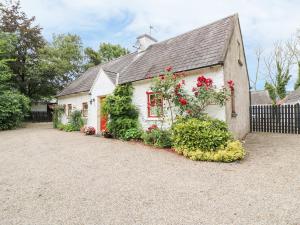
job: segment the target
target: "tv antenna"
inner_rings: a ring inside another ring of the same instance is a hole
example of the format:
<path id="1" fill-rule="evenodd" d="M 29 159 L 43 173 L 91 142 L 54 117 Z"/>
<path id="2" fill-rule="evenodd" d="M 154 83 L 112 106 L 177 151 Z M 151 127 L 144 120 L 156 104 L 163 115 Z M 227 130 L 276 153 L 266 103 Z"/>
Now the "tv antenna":
<path id="1" fill-rule="evenodd" d="M 149 29 L 149 33 L 150 37 L 153 29 L 154 32 L 156 30 L 153 25 L 150 24 Z"/>

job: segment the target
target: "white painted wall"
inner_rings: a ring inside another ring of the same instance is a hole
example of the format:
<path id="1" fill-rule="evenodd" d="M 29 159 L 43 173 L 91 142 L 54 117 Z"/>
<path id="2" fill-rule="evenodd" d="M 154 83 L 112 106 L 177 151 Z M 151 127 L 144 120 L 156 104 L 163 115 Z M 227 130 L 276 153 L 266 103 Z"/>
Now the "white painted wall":
<path id="1" fill-rule="evenodd" d="M 100 97 L 106 96 L 112 93 L 115 87 L 113 83 L 107 76 L 103 70 L 100 70 L 98 75 L 89 93 L 84 93 L 59 97 L 58 102 L 59 105 L 64 105 L 72 104 L 73 110 L 77 109 L 81 111 L 83 102 L 88 102 L 88 114 L 87 125 L 92 126 L 96 129 L 96 133 L 100 133 Z M 133 82 L 134 91 L 133 96 L 133 102 L 137 107 L 139 111 L 140 115 L 139 120 L 141 125 L 143 129 L 147 129 L 150 125 L 154 124 L 161 125 L 161 120 L 154 118 L 148 118 L 147 105 L 147 96 L 146 92 L 151 90 L 150 88 L 151 84 L 151 80 L 144 80 L 142 81 Z M 214 80 L 214 85 L 220 88 L 224 85 L 223 68 L 218 69 L 210 72 L 200 73 Z M 214 105 L 212 105 L 207 108 L 207 113 L 211 116 L 225 121 L 226 118 L 225 107 L 221 107 Z M 187 76 L 183 78 L 185 81 L 185 85 L 184 87 L 188 92 L 192 93 L 192 89 L 196 84 L 197 77 L 199 76 L 199 73 Z M 69 122 L 65 113 L 62 119 L 63 124 Z M 171 121 L 166 120 L 166 123 L 162 126 L 166 128 L 169 127 Z M 90 100 L 92 100 L 92 104 L 90 104 Z"/>
<path id="2" fill-rule="evenodd" d="M 138 108 L 140 115 L 139 120 L 143 128 L 143 129 L 147 129 L 150 125 L 155 124 L 162 126 L 166 128 L 170 126 L 171 121 L 168 120 L 162 125 L 160 120 L 156 118 L 149 118 L 147 108 L 147 96 L 146 92 L 151 90 L 150 88 L 151 84 L 151 80 L 145 80 L 139 81 L 133 83 L 134 90 L 133 97 L 133 102 Z M 217 88 L 222 88 L 224 85 L 224 81 L 223 70 L 224 69 L 220 68 L 216 71 L 212 72 L 207 72 L 203 75 L 212 79 Z M 216 105 L 212 105 L 207 108 L 206 112 L 211 116 L 225 121 L 226 119 L 225 107 L 221 107 Z M 185 80 L 185 84 L 184 88 L 192 95 L 192 89 L 196 84 L 197 77 L 199 76 L 199 73 L 187 76 L 183 78 Z"/>
<path id="3" fill-rule="evenodd" d="M 31 111 L 34 112 L 47 112 L 47 104 L 45 103 L 32 103 L 31 107 Z"/>
<path id="4" fill-rule="evenodd" d="M 72 111 L 77 110 L 82 110 L 82 103 L 87 102 L 90 109 L 90 102 L 89 104 L 90 99 L 87 91 L 83 93 L 81 93 L 58 97 L 58 105 L 66 105 L 66 109 L 65 112 L 62 117 L 62 123 L 66 124 L 67 122 L 68 124 L 67 110 L 67 106 L 68 104 L 72 104 Z"/>
<path id="5" fill-rule="evenodd" d="M 89 105 L 88 118 L 88 126 L 92 126 L 96 129 L 96 133 L 99 133 L 100 131 L 100 97 L 103 97 L 112 93 L 115 87 L 115 86 L 102 69 L 100 69 L 99 73 L 91 89 L 91 94 L 90 96 L 93 101 L 91 105 Z"/>

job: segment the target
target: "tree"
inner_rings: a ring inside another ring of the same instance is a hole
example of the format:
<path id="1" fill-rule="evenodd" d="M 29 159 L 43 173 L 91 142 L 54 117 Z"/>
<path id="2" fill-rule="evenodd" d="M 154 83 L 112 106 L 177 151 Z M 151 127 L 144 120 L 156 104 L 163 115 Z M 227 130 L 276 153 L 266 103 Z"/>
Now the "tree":
<path id="1" fill-rule="evenodd" d="M 252 88 L 256 91 L 257 89 L 257 84 L 259 80 L 260 76 L 259 77 L 260 73 L 261 59 L 263 51 L 262 48 L 258 47 L 255 51 L 256 59 L 256 70 L 254 79 L 250 79 L 251 87 Z"/>
<path id="2" fill-rule="evenodd" d="M 84 66 L 83 57 L 83 49 L 81 39 L 78 35 L 68 34 L 61 34 L 59 35 L 53 35 L 53 41 L 45 46 L 40 52 L 40 61 L 39 66 L 43 76 L 47 78 L 51 78 L 51 84 L 55 91 L 61 90 L 67 84 L 71 81 L 77 78 L 79 74 L 83 72 L 83 64 Z"/>
<path id="3" fill-rule="evenodd" d="M 10 88 L 11 84 L 10 80 L 12 76 L 12 74 L 8 64 L 9 62 L 13 61 L 13 60 L 9 58 L 10 54 L 10 53 L 14 48 L 14 43 L 15 39 L 14 36 L 8 33 L 0 32 L 0 92 L 1 92 Z"/>
<path id="4" fill-rule="evenodd" d="M 13 128 L 19 126 L 24 119 L 26 115 L 29 110 L 29 99 L 15 90 L 13 90 L 12 84 L 10 81 L 12 74 L 8 64 L 14 60 L 9 58 L 10 52 L 13 48 L 14 41 L 15 39 L 13 35 L 1 32 L 0 33 L 0 130 L 4 130 Z"/>
<path id="5" fill-rule="evenodd" d="M 20 6 L 20 2 L 16 0 L 16 2 L 1 6 L 0 9 L 1 14 L 0 19 L 0 31 L 11 33 L 15 35 L 17 40 L 15 46 L 15 50 L 11 52 L 11 58 L 15 59 L 9 64 L 11 69 L 13 73 L 12 80 L 18 90 L 27 96 L 31 97 L 32 91 L 32 86 L 30 83 L 31 78 L 30 75 L 32 74 L 27 72 L 37 63 L 38 53 L 40 48 L 44 47 L 45 43 L 44 39 L 41 33 L 41 29 L 39 25 L 34 25 L 35 17 L 27 18 L 26 14 L 22 12 Z"/>
<path id="6" fill-rule="evenodd" d="M 298 31 L 297 35 L 292 37 L 290 41 L 288 43 L 289 50 L 293 56 L 295 60 L 294 65 L 295 63 L 298 70 L 297 75 L 297 79 L 295 84 L 294 87 L 295 90 L 300 87 L 300 31 Z"/>
<path id="7" fill-rule="evenodd" d="M 129 53 L 130 52 L 126 49 L 117 44 L 117 45 L 112 44 L 108 43 L 101 43 L 97 52 L 91 48 L 86 48 L 84 52 L 88 62 L 87 64 L 87 68 L 88 67 L 101 64 L 101 63 L 110 61 L 123 55 L 125 55 Z"/>
<path id="8" fill-rule="evenodd" d="M 292 64 L 293 57 L 286 44 L 282 46 L 281 42 L 274 45 L 274 49 L 270 56 L 264 60 L 266 69 L 267 77 L 265 85 L 265 88 L 268 92 L 275 105 L 277 99 L 284 99 L 287 94 L 286 87 L 291 77 L 290 72 L 290 68 Z"/>

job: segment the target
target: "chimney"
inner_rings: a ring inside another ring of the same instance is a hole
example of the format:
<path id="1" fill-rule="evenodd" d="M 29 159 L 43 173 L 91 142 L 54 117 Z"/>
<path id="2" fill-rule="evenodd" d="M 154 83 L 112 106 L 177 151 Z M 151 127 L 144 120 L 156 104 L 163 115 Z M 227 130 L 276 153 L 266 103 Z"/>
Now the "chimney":
<path id="1" fill-rule="evenodd" d="M 142 34 L 144 35 L 140 35 L 137 39 L 135 46 L 137 47 L 139 53 L 140 52 L 146 50 L 149 46 L 157 42 L 157 40 L 149 35 L 147 34 Z"/>

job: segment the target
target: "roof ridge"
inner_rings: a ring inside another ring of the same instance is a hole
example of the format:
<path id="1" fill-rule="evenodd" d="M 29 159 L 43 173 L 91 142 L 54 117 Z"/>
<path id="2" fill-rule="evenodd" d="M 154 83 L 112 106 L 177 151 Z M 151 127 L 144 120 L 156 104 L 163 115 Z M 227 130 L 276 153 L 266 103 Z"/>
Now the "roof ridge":
<path id="1" fill-rule="evenodd" d="M 182 33 L 174 37 L 169 38 L 165 40 L 152 44 L 151 46 L 160 44 L 164 42 L 167 42 L 173 39 L 177 38 L 181 36 L 186 35 L 195 31 L 199 29 L 204 29 L 202 28 L 208 27 L 214 24 L 230 18 L 232 17 L 233 18 L 237 15 L 239 14 L 236 13 L 234 14 L 233 14 L 229 16 L 223 18 L 216 21 L 212 22 L 200 27 L 192 29 L 192 30 Z M 145 51 L 148 49 L 144 50 Z"/>

